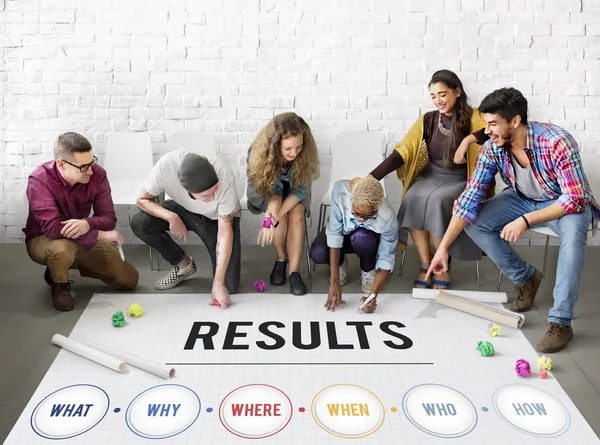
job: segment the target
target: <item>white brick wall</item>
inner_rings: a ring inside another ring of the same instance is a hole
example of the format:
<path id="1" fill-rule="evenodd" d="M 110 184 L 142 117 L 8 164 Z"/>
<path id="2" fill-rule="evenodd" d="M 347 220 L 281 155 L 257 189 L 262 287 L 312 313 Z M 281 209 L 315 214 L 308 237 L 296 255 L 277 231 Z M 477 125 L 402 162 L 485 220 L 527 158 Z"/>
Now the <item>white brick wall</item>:
<path id="1" fill-rule="evenodd" d="M 316 202 L 326 189 L 331 163 L 331 144 L 338 132 L 364 130 L 379 132 L 383 144 L 390 150 L 418 115 L 432 109 L 425 85 L 435 69 L 448 68 L 458 72 L 475 107 L 485 94 L 500 86 L 516 86 L 530 99 L 532 120 L 553 121 L 572 132 L 585 151 L 600 151 L 600 0 L 312 0 L 0 0 L 0 109 L 0 242 L 20 241 L 27 211 L 24 190 L 27 176 L 36 165 L 52 157 L 52 141 L 59 133 L 73 129 L 89 137 L 102 160 L 107 136 L 111 131 L 149 131 L 156 159 L 167 151 L 166 142 L 174 131 L 209 131 L 215 134 L 219 153 L 231 164 L 239 178 L 239 191 L 243 192 L 246 150 L 258 130 L 276 113 L 294 109 L 312 126 L 322 159 L 322 175 L 312 190 Z M 244 242 L 253 242 L 259 218 L 244 214 Z M 133 241 L 126 224 L 136 208 L 118 208 L 120 229 Z M 385 181 L 392 201 L 398 205 L 401 184 L 392 175 Z M 371 156 L 379 156 L 383 147 L 374 147 Z M 319 206 L 315 201 L 313 222 Z"/>

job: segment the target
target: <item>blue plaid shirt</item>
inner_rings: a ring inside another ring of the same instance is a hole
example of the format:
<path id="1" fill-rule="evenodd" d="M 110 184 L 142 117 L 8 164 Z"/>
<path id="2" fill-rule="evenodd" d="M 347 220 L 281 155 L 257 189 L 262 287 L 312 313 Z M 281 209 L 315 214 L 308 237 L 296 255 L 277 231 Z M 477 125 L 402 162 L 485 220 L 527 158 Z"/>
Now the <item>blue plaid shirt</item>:
<path id="1" fill-rule="evenodd" d="M 581 213 L 588 204 L 592 209 L 593 218 L 592 225 L 593 234 L 597 231 L 600 214 L 600 207 L 593 196 L 583 169 L 579 148 L 576 141 L 566 130 L 552 124 L 529 122 L 527 126 L 527 146 L 525 150 L 535 177 L 545 191 L 563 207 L 567 213 Z M 473 174 L 469 179 L 464 191 L 454 203 L 453 214 L 471 223 L 475 221 L 488 188 L 498 171 L 506 185 L 516 190 L 514 169 L 505 149 L 494 144 L 492 140 L 488 140 L 483 146 L 478 156 Z"/>

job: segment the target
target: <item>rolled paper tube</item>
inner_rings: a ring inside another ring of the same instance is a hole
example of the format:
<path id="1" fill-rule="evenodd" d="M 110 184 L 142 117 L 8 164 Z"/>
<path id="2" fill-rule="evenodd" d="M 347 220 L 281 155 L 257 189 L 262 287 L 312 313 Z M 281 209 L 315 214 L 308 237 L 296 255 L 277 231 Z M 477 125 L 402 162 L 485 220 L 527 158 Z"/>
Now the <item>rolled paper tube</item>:
<path id="1" fill-rule="evenodd" d="M 441 290 L 436 298 L 436 302 L 445 306 L 465 312 L 488 320 L 515 328 L 521 328 L 525 318 L 523 314 L 515 313 L 502 309 L 496 308 L 442 291 Z"/>
<path id="2" fill-rule="evenodd" d="M 174 376 L 176 372 L 175 369 L 161 364 L 153 362 L 132 354 L 107 347 L 91 341 L 85 341 L 85 344 L 89 346 L 116 357 L 130 365 L 137 368 L 156 375 L 160 377 L 168 379 Z"/>
<path id="3" fill-rule="evenodd" d="M 127 368 L 125 361 L 93 348 L 87 345 L 71 339 L 59 334 L 55 334 L 52 338 L 52 343 L 83 357 L 109 368 L 118 372 L 124 372 Z"/>
<path id="4" fill-rule="evenodd" d="M 452 289 L 452 294 L 461 297 L 474 301 L 486 303 L 506 303 L 508 299 L 506 292 L 486 292 L 472 291 L 456 290 Z M 413 288 L 412 291 L 412 299 L 422 299 L 435 300 L 440 290 L 435 289 Z"/>

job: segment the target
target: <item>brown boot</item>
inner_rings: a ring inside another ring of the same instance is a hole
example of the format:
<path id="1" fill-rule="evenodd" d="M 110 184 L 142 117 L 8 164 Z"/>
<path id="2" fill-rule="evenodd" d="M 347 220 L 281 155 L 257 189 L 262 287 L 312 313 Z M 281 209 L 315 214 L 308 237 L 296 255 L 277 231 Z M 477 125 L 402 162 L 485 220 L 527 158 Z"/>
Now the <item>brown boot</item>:
<path id="1" fill-rule="evenodd" d="M 70 290 L 72 281 L 65 283 L 58 283 L 52 282 L 51 286 L 52 300 L 53 305 L 57 310 L 62 311 L 71 311 L 74 306 L 74 300 Z"/>
<path id="2" fill-rule="evenodd" d="M 533 275 L 529 281 L 515 286 L 515 290 L 517 294 L 517 299 L 512 302 L 510 310 L 514 312 L 524 312 L 530 310 L 533 306 L 537 291 L 541 283 L 543 276 L 536 268 Z"/>
<path id="3" fill-rule="evenodd" d="M 554 322 L 549 322 L 547 331 L 541 338 L 536 345 L 537 351 L 544 353 L 555 353 L 565 348 L 568 343 L 573 337 L 573 331 L 571 327 Z"/>

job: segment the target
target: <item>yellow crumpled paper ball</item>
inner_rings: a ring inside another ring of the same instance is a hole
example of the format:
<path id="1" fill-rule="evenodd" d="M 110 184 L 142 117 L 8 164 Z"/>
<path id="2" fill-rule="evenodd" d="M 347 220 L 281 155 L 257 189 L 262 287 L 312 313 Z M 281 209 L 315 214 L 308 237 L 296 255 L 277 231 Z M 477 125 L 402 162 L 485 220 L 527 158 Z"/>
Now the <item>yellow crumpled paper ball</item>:
<path id="1" fill-rule="evenodd" d="M 129 306 L 128 311 L 128 315 L 137 318 L 141 316 L 143 312 L 142 306 L 140 304 L 134 303 Z"/>
<path id="2" fill-rule="evenodd" d="M 496 337 L 500 335 L 500 328 L 495 324 L 493 324 L 492 328 L 489 330 L 488 335 L 491 337 Z"/>
<path id="3" fill-rule="evenodd" d="M 552 368 L 552 357 L 542 356 L 538 358 L 537 363 L 537 367 L 542 370 L 550 371 Z"/>

